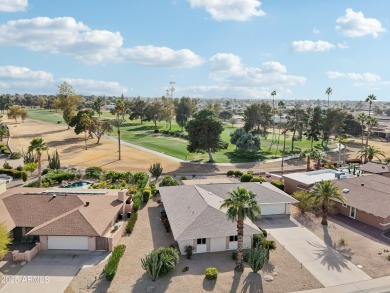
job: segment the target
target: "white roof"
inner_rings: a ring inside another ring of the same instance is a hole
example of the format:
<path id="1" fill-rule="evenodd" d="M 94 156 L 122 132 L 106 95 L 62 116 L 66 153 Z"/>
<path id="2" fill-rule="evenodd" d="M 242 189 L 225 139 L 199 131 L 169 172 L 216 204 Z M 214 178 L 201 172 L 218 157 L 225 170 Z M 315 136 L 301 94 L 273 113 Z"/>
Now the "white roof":
<path id="1" fill-rule="evenodd" d="M 321 181 L 331 181 L 337 179 L 335 175 L 337 171 L 330 169 L 324 169 L 322 170 L 307 172 L 292 173 L 283 175 L 283 178 L 285 178 L 293 180 L 305 185 L 311 185 Z"/>

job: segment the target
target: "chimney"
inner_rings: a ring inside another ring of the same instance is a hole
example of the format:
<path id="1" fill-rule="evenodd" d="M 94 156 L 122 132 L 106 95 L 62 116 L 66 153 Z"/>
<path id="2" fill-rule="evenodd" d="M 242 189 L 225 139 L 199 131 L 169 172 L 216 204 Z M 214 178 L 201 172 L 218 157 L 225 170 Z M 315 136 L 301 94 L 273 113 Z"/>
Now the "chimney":
<path id="1" fill-rule="evenodd" d="M 127 191 L 122 189 L 119 191 L 118 192 L 118 199 L 120 202 L 124 202 L 125 200 L 126 194 L 127 196 Z"/>
<path id="2" fill-rule="evenodd" d="M 362 183 L 361 182 L 361 186 L 364 186 L 366 184 Z"/>
<path id="3" fill-rule="evenodd" d="M 85 205 L 85 207 L 88 207 L 90 204 L 90 202 L 86 202 Z"/>

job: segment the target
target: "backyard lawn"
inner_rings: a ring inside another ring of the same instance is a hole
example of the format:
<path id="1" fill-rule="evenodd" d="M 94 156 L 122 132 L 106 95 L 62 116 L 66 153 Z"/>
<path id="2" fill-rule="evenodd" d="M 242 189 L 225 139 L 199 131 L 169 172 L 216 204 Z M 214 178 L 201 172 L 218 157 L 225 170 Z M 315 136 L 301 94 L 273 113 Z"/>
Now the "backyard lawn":
<path id="1" fill-rule="evenodd" d="M 157 122 L 157 128 L 160 132 L 155 134 L 154 130 L 156 129 L 153 122 L 144 122 L 141 124 L 140 120 L 127 120 L 121 130 L 121 139 L 128 142 L 159 152 L 184 160 L 201 160 L 204 162 L 208 160 L 208 154 L 189 153 L 186 149 L 187 145 L 187 140 L 171 135 L 166 135 L 161 132 L 170 128 L 165 121 Z M 281 157 L 281 151 L 283 147 L 283 136 L 280 136 L 279 151 L 275 142 L 269 151 L 272 140 L 272 135 L 270 132 L 266 138 L 261 137 L 261 142 L 262 150 L 252 155 L 248 155 L 235 152 L 235 145 L 229 143 L 228 148 L 213 154 L 214 160 L 219 163 L 235 163 L 261 161 L 273 158 Z M 29 118 L 50 123 L 57 123 L 58 120 L 63 121 L 61 113 L 55 113 L 55 111 L 43 110 L 29 110 Z M 226 125 L 222 135 L 223 140 L 229 142 L 231 137 L 228 135 L 238 127 L 229 125 Z M 303 139 L 302 141 L 295 141 L 295 147 L 302 149 L 306 149 L 310 147 L 310 140 Z M 291 135 L 286 138 L 286 155 L 291 147 Z M 172 120 L 172 131 L 183 133 L 178 125 Z M 101 118 L 115 118 L 107 111 L 101 115 Z M 116 130 L 109 135 L 116 136 Z M 318 141 L 317 145 L 321 145 Z M 278 132 L 275 136 L 278 137 Z"/>

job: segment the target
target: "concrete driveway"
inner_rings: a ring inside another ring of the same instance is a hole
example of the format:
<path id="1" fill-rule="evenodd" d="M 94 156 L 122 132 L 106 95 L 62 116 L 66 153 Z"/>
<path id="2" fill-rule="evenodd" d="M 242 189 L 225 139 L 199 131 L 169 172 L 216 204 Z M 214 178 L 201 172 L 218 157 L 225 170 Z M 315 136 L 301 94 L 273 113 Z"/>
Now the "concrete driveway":
<path id="1" fill-rule="evenodd" d="M 107 257 L 108 253 L 106 252 L 93 252 L 52 250 L 40 252 L 31 262 L 27 264 L 14 276 L 9 275 L 4 279 L 7 283 L 0 291 L 2 293 L 20 293 L 24 292 L 35 293 L 63 293 L 75 275 L 76 275 L 80 268 L 86 265 L 95 265 Z"/>
<path id="2" fill-rule="evenodd" d="M 264 217 L 257 224 L 268 231 L 287 250 L 326 287 L 334 286 L 352 283 L 372 279 L 366 274 L 355 265 L 341 255 L 328 245 L 321 239 L 293 219 L 287 218 L 268 218 Z M 332 239 L 328 239 L 327 243 L 332 243 Z M 330 236 L 325 234 L 325 238 Z M 277 250 L 282 248 L 278 247 Z"/>

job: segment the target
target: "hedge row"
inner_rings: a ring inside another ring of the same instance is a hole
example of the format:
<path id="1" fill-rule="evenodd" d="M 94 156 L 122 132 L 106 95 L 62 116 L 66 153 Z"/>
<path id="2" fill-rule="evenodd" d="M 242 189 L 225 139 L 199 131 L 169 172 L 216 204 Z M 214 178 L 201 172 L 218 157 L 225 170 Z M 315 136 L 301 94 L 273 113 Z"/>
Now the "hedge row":
<path id="1" fill-rule="evenodd" d="M 276 187 L 282 190 L 284 190 L 284 183 L 277 180 L 272 180 L 270 183 Z"/>
<path id="2" fill-rule="evenodd" d="M 114 249 L 107 263 L 104 268 L 105 276 L 108 281 L 112 281 L 115 276 L 119 263 L 119 262 L 125 251 L 126 247 L 125 245 L 119 245 L 114 248 Z"/>
<path id="3" fill-rule="evenodd" d="M 138 217 L 138 216 L 137 212 L 133 212 L 127 222 L 126 228 L 126 232 L 127 234 L 131 234 L 133 230 Z"/>
<path id="4" fill-rule="evenodd" d="M 21 178 L 22 176 L 22 172 L 24 171 L 20 171 L 13 169 L 5 169 L 1 168 L 0 170 L 0 174 L 5 174 L 13 177 L 14 178 Z"/>

